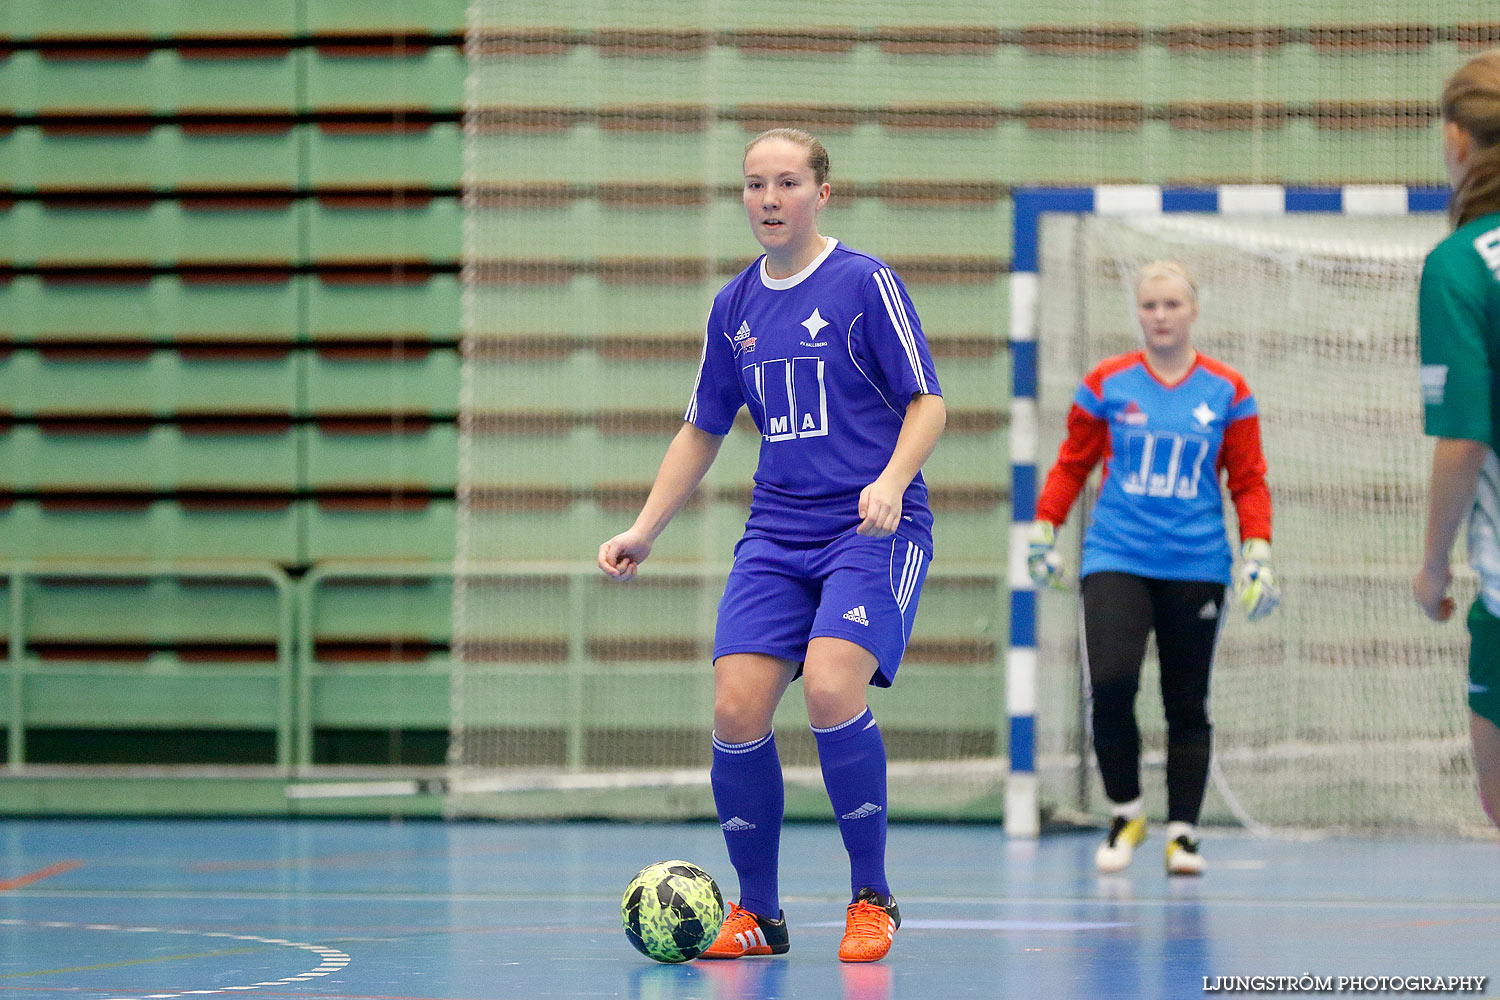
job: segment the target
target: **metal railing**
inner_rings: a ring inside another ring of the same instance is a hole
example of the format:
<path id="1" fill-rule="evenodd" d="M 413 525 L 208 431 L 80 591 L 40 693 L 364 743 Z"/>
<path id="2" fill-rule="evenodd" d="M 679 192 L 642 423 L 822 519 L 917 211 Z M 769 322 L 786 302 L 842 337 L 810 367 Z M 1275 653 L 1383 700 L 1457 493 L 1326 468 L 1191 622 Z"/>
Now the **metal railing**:
<path id="1" fill-rule="evenodd" d="M 28 677 L 45 675 L 47 668 L 38 665 L 29 650 L 28 596 L 38 580 L 134 580 L 191 579 L 266 583 L 274 590 L 276 607 L 274 680 L 276 691 L 275 757 L 277 766 L 289 770 L 293 759 L 293 684 L 296 667 L 294 660 L 294 584 L 285 570 L 271 563 L 82 562 L 14 562 L 6 568 L 9 586 L 9 624 L 7 670 L 10 692 L 6 709 L 7 745 L 7 771 L 20 772 L 27 763 L 26 733 L 28 728 L 27 697 Z M 148 683 L 159 675 L 144 676 L 141 683 Z M 211 683 L 212 675 L 204 675 L 205 684 Z"/>

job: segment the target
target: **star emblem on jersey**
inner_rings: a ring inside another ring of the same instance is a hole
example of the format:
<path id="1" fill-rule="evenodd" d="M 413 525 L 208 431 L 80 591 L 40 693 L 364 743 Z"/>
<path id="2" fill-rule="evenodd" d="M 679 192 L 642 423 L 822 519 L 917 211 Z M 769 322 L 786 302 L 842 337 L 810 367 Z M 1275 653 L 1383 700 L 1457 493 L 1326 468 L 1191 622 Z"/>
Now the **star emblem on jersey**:
<path id="1" fill-rule="evenodd" d="M 821 329 L 822 329 L 830 324 L 821 317 L 819 310 L 815 308 L 810 316 L 801 323 L 808 331 L 809 339 L 815 339 Z"/>
<path id="2" fill-rule="evenodd" d="M 865 606 L 859 605 L 843 614 L 843 619 L 865 626 L 869 626 L 869 621 L 866 611 Z"/>
<path id="3" fill-rule="evenodd" d="M 1206 402 L 1201 402 L 1193 409 L 1192 414 L 1197 421 L 1200 427 L 1207 427 L 1216 415 Z"/>

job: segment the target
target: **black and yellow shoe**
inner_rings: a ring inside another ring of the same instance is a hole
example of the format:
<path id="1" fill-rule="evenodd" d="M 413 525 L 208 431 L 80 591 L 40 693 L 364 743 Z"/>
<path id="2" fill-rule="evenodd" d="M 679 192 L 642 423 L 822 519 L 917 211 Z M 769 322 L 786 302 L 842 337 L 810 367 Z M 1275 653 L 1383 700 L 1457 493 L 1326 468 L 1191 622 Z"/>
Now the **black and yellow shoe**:
<path id="1" fill-rule="evenodd" d="M 1099 872 L 1108 874 L 1121 871 L 1130 865 L 1134 851 L 1146 838 L 1146 822 L 1143 816 L 1128 819 L 1122 816 L 1115 816 L 1105 842 L 1096 850 L 1095 863 Z"/>
<path id="2" fill-rule="evenodd" d="M 1169 875 L 1201 875 L 1205 868 L 1205 861 L 1199 850 L 1199 842 L 1184 833 L 1170 841 L 1165 847 L 1165 858 L 1166 870 Z"/>

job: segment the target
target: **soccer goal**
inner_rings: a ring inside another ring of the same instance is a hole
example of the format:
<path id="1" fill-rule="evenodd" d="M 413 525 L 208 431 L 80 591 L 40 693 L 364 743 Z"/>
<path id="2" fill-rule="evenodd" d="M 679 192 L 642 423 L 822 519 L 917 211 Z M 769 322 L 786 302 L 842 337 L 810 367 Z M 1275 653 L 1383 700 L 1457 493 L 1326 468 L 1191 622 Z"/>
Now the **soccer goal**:
<path id="1" fill-rule="evenodd" d="M 1079 653 L 1076 594 L 1036 594 L 1025 575 L 1025 536 L 1040 480 L 1051 466 L 1078 381 L 1099 359 L 1138 347 L 1131 281 L 1139 265 L 1159 257 L 1182 260 L 1199 281 L 1201 312 L 1194 334 L 1196 347 L 1240 369 L 1257 397 L 1274 507 L 1275 567 L 1285 595 L 1279 614 L 1255 626 L 1233 613 L 1222 635 L 1211 689 L 1216 762 L 1203 820 L 1270 830 L 1459 830 L 1485 828 L 1473 789 L 1463 678 L 1466 634 L 1460 622 L 1436 628 L 1413 605 L 1408 582 L 1420 556 L 1431 445 L 1423 438 L 1417 376 L 1416 298 L 1422 259 L 1445 232 L 1444 191 L 1381 186 L 1322 189 L 1234 186 L 1211 189 L 1116 187 L 1017 191 L 1012 287 L 1014 518 L 1012 541 L 1012 638 L 1007 677 L 1012 728 L 1007 824 L 1022 833 L 1042 815 L 1102 814 L 1105 804 L 1092 760 Z M 1147 803 L 1153 815 L 1164 811 L 1164 729 L 1152 650 L 1137 705 L 1142 727 Z M 1062 535 L 1074 568 L 1093 488 L 1077 504 Z M 1472 578 L 1460 578 L 1458 598 L 1473 596 Z"/>

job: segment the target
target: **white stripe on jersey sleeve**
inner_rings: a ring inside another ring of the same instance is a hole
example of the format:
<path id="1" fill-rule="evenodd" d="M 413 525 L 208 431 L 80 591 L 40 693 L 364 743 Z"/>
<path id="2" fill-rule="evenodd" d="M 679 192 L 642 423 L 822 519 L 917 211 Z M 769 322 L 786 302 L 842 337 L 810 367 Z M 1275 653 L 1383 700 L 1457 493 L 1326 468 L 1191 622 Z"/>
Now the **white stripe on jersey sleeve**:
<path id="1" fill-rule="evenodd" d="M 915 338 L 893 275 L 889 268 L 881 268 L 875 272 L 874 276 L 891 321 L 901 342 L 916 377 L 920 392 L 927 393 L 927 384 L 916 347 Z"/>
<path id="2" fill-rule="evenodd" d="M 891 321 L 921 387 L 925 391 L 925 379 L 915 347 L 915 341 L 906 312 L 898 291 L 893 273 L 887 268 L 883 268 L 874 273 Z"/>
<path id="3" fill-rule="evenodd" d="M 703 346 L 700 355 L 700 365 L 693 384 L 688 405 L 683 420 L 692 423 L 697 414 L 698 406 L 697 393 L 701 383 L 706 364 L 706 357 L 709 340 L 711 333 L 706 325 Z"/>

